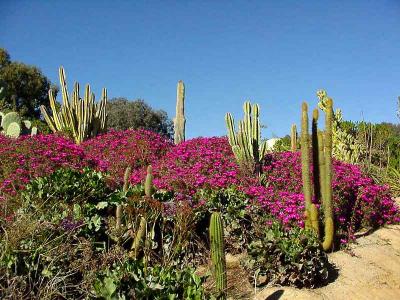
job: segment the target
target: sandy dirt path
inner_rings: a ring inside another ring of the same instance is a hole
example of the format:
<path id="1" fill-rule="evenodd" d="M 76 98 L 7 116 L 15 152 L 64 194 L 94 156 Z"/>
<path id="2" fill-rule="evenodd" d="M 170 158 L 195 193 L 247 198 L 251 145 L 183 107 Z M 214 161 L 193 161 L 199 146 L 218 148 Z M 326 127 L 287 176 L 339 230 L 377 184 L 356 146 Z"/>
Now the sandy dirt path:
<path id="1" fill-rule="evenodd" d="M 367 236 L 358 238 L 356 244 L 352 244 L 349 251 L 339 251 L 329 255 L 329 261 L 335 265 L 338 270 L 338 276 L 333 282 L 324 287 L 312 290 L 281 287 L 275 287 L 265 288 L 256 295 L 254 299 L 260 300 L 269 299 L 267 300 L 278 299 L 282 300 L 289 299 L 344 299 L 348 300 L 359 299 L 400 299 L 400 225 L 390 225 L 382 228 Z"/>

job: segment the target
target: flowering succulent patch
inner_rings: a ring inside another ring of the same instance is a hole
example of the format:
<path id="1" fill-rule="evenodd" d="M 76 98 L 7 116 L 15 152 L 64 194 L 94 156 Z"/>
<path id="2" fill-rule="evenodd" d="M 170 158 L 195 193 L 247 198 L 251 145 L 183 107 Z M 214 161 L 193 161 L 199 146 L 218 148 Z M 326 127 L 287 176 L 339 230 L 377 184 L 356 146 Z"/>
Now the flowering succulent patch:
<path id="1" fill-rule="evenodd" d="M 340 161 L 334 160 L 333 165 L 334 174 L 332 183 L 333 187 L 333 198 L 334 208 L 338 229 L 342 231 L 346 231 L 350 228 L 357 229 L 361 226 L 366 227 L 375 227 L 387 223 L 399 222 L 400 218 L 399 211 L 393 199 L 391 198 L 389 188 L 385 186 L 376 185 L 372 179 L 364 175 L 358 166 L 345 163 Z M 299 206 L 303 204 L 300 153 L 284 152 L 271 154 L 266 157 L 266 163 L 264 167 L 264 174 L 266 174 L 266 180 L 277 194 L 274 199 L 267 201 L 268 196 L 258 196 L 262 204 L 275 209 L 270 201 L 276 201 L 276 205 L 280 206 L 282 202 L 285 202 L 289 194 L 293 198 L 297 197 L 298 209 L 299 215 L 304 210 Z M 290 204 L 287 207 L 284 203 L 279 211 L 289 209 L 290 211 L 284 213 L 282 218 L 279 214 L 273 213 L 282 220 L 284 224 L 288 222 L 290 213 L 292 212 Z M 299 220 L 301 225 L 301 218 L 294 217 L 293 220 Z"/>
<path id="2" fill-rule="evenodd" d="M 22 188 L 33 178 L 49 174 L 61 167 L 68 167 L 74 169 L 81 169 L 89 164 L 81 147 L 77 145 L 70 140 L 58 135 L 48 135 L 24 136 L 16 140 L 5 137 L 0 134 L 0 192 L 11 195 L 15 195 L 16 191 Z"/>
<path id="3" fill-rule="evenodd" d="M 199 189 L 223 189 L 234 186 L 245 193 L 249 198 L 260 203 L 267 213 L 276 217 L 284 226 L 303 225 L 304 199 L 302 190 L 300 153 L 285 152 L 268 154 L 265 158 L 263 172 L 263 185 L 258 182 L 257 178 L 252 178 L 240 172 L 226 137 L 197 138 L 175 145 L 158 134 L 144 130 L 129 130 L 125 131 L 112 131 L 78 145 L 63 137 L 55 135 L 40 135 L 33 137 L 23 137 L 17 140 L 12 140 L 0 135 L 0 192 L 13 195 L 34 177 L 46 175 L 61 167 L 69 167 L 73 169 L 81 169 L 89 165 L 101 171 L 106 171 L 114 184 L 121 184 L 125 167 L 132 166 L 132 172 L 130 180 L 133 185 L 144 181 L 146 165 L 153 164 L 154 185 L 159 189 L 175 192 L 179 200 L 191 199 L 194 206 L 199 204 L 192 200 Z M 361 227 L 374 227 L 387 223 L 400 222 L 399 211 L 391 197 L 388 186 L 376 185 L 372 179 L 363 175 L 359 167 L 338 161 L 333 161 L 334 176 L 332 184 L 334 193 L 333 198 L 337 228 L 341 234 L 348 233 L 349 228 L 356 230 Z"/>
<path id="4" fill-rule="evenodd" d="M 239 170 L 227 139 L 222 137 L 213 137 L 211 138 L 196 138 L 185 142 L 173 147 L 153 169 L 155 177 L 154 184 L 160 189 L 172 190 L 189 195 L 192 195 L 200 188 L 222 189 L 232 185 L 237 185 L 240 183 Z M 136 174 L 130 179 L 134 183 L 139 183 L 144 177 L 144 173 L 140 174 Z"/>
<path id="5" fill-rule="evenodd" d="M 158 134 L 147 130 L 136 130 L 118 131 L 112 130 L 105 134 L 84 142 L 82 146 L 86 155 L 86 160 L 95 161 L 99 170 L 108 172 L 115 183 L 121 184 L 123 180 L 123 175 L 126 167 L 130 166 L 134 173 L 141 172 L 145 172 L 147 165 L 155 163 L 173 146 L 171 142 Z"/>

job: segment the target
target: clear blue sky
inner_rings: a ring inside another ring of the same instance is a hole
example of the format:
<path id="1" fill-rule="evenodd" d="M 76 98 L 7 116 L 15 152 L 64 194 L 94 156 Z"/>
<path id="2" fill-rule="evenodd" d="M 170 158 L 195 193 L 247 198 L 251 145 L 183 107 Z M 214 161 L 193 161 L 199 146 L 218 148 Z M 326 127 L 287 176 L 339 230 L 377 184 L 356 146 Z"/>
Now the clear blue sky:
<path id="1" fill-rule="evenodd" d="M 395 112 L 397 98 L 400 94 L 400 0 L 361 1 L 183 1 L 28 1 L 0 0 L 0 46 L 8 49 L 11 59 L 38 66 L 52 82 L 58 82 L 58 66 L 64 65 L 70 87 L 75 79 L 82 84 L 90 83 L 98 96 L 103 86 L 107 87 L 111 97 L 142 98 L 154 108 L 165 110 L 171 118 L 175 113 L 176 82 L 182 78 L 186 85 L 187 137 L 225 135 L 224 114 L 231 111 L 236 118 L 242 115 L 242 104 L 246 98 L 261 105 L 261 122 L 269 127 L 262 132 L 265 137 L 280 136 L 288 133 L 292 122 L 299 123 L 301 102 L 306 99 L 312 107 L 316 105 L 316 89 L 325 88 L 335 101 L 335 105 L 343 110 L 346 119 L 356 120 L 381 121 L 398 122 Z"/>

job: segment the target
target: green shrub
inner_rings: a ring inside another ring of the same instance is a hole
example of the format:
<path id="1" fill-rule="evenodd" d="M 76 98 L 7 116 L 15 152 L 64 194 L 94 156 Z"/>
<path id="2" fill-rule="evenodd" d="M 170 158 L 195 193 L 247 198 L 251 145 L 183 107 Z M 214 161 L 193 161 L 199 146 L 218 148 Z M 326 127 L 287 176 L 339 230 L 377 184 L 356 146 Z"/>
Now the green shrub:
<path id="1" fill-rule="evenodd" d="M 318 239 L 313 232 L 295 227 L 289 230 L 285 230 L 277 223 L 273 223 L 270 227 L 265 229 L 262 236 L 257 240 L 252 241 L 247 247 L 248 255 L 247 259 L 243 261 L 245 267 L 253 272 L 258 279 L 260 285 L 268 283 L 287 285 L 298 287 L 304 287 L 313 288 L 325 283 L 328 278 L 328 259 L 321 247 Z"/>
<path id="2" fill-rule="evenodd" d="M 149 225 L 153 204 L 159 207 L 161 202 L 144 198 L 142 186 L 131 187 L 128 193 L 119 190 L 113 191 L 108 188 L 103 174 L 89 169 L 78 171 L 67 169 L 59 169 L 49 176 L 33 179 L 21 194 L 21 206 L 10 221 L 0 228 L 0 298 L 33 299 L 77 299 L 98 297 L 108 299 L 202 299 L 203 291 L 201 286 L 202 280 L 183 264 L 177 265 L 182 252 L 187 252 L 188 228 L 178 222 L 177 229 L 173 219 L 154 217 L 154 226 L 152 231 L 162 230 L 170 239 L 171 249 L 178 249 L 176 255 L 170 255 L 171 260 L 164 260 L 158 256 L 167 248 L 167 242 L 162 244 L 158 237 L 149 240 L 150 260 L 142 260 L 142 256 L 136 261 L 132 260 L 132 252 L 130 246 L 132 239 L 130 233 L 134 230 L 132 212 L 148 213 L 146 217 Z M 130 213 L 126 211 L 127 224 L 124 238 L 120 240 L 113 238 L 115 207 L 117 203 L 131 209 Z M 191 212 L 183 213 L 178 207 L 173 217 L 191 221 L 187 217 Z M 170 199 L 165 193 L 157 193 L 153 196 L 164 199 Z"/>
<path id="3" fill-rule="evenodd" d="M 193 269 L 188 268 L 180 270 L 170 267 L 153 266 L 149 267 L 138 261 L 132 260 L 128 260 L 122 264 L 113 266 L 97 273 L 97 276 L 93 286 L 95 295 L 103 299 L 156 299 L 185 299 L 196 300 L 204 299 L 204 292 L 202 287 L 203 279 L 195 274 Z"/>
<path id="4" fill-rule="evenodd" d="M 202 222 L 208 225 L 209 221 L 208 219 L 210 216 L 212 211 L 220 211 L 223 221 L 225 245 L 226 251 L 234 254 L 241 253 L 248 243 L 250 243 L 254 236 L 254 232 L 258 230 L 258 226 L 264 223 L 268 217 L 262 209 L 257 204 L 251 202 L 246 194 L 234 187 L 218 190 L 203 189 L 205 190 L 199 190 L 195 197 L 202 199 L 207 199 L 203 207 L 199 208 L 197 213 L 202 214 L 202 218 L 206 219 Z"/>

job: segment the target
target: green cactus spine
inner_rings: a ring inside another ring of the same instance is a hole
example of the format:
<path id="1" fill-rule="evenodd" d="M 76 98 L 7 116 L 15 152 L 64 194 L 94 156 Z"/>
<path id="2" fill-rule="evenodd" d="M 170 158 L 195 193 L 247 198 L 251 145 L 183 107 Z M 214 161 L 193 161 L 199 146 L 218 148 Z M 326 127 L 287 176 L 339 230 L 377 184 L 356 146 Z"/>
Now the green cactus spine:
<path id="1" fill-rule="evenodd" d="M 52 114 L 51 116 L 45 106 L 41 105 L 40 108 L 42 114 L 50 128 L 53 132 L 62 131 L 70 131 L 76 143 L 78 144 L 85 140 L 98 134 L 106 131 L 107 113 L 107 90 L 103 88 L 101 101 L 96 106 L 95 101 L 95 97 L 90 88 L 90 85 L 86 85 L 84 97 L 83 99 L 80 98 L 79 91 L 79 84 L 75 83 L 71 98 L 68 94 L 64 71 L 63 67 L 60 67 L 59 72 L 60 81 L 62 93 L 62 102 L 61 109 L 57 112 L 55 96 L 52 90 L 49 91 L 49 97 Z"/>
<path id="2" fill-rule="evenodd" d="M 151 197 L 153 193 L 153 180 L 152 167 L 150 164 L 147 168 L 147 172 L 145 182 L 145 187 L 144 185 L 145 190 L 145 193 L 146 197 Z"/>
<path id="3" fill-rule="evenodd" d="M 324 151 L 325 167 L 324 193 L 322 197 L 322 201 L 324 212 L 325 225 L 324 227 L 325 233 L 324 240 L 322 244 L 324 250 L 326 251 L 332 248 L 334 237 L 334 223 L 333 219 L 332 196 L 332 134 L 333 112 L 333 102 L 331 98 L 327 98 L 327 105 L 325 123 Z"/>
<path id="4" fill-rule="evenodd" d="M 262 170 L 261 166 L 261 162 L 265 155 L 266 154 L 267 146 L 266 142 L 261 142 L 261 128 L 259 118 L 259 107 L 257 103 L 252 105 L 248 101 L 243 104 L 244 116 L 243 120 L 240 120 L 238 124 L 238 130 L 236 131 L 233 116 L 229 113 L 226 114 L 225 119 L 228 132 L 228 138 L 237 162 L 241 168 L 254 174 L 261 175 Z"/>
<path id="5" fill-rule="evenodd" d="M 178 144 L 185 141 L 185 125 L 186 121 L 184 113 L 185 91 L 185 87 L 183 81 L 179 81 L 177 87 L 176 113 L 176 115 L 174 119 L 174 144 Z"/>
<path id="6" fill-rule="evenodd" d="M 311 215 L 312 193 L 310 175 L 310 169 L 309 144 L 308 121 L 308 107 L 307 103 L 303 102 L 302 107 L 301 132 L 301 156 L 302 172 L 303 190 L 305 201 L 305 228 L 311 228 L 312 224 L 311 223 Z"/>
<path id="7" fill-rule="evenodd" d="M 211 257 L 213 265 L 213 271 L 216 283 L 217 299 L 226 299 L 227 282 L 226 265 L 224 239 L 224 235 L 223 228 L 222 219 L 219 212 L 213 212 L 211 216 L 209 231 L 210 239 Z"/>
<path id="8" fill-rule="evenodd" d="M 291 127 L 291 150 L 292 152 L 296 152 L 297 150 L 297 131 L 296 124 L 293 124 Z"/>

